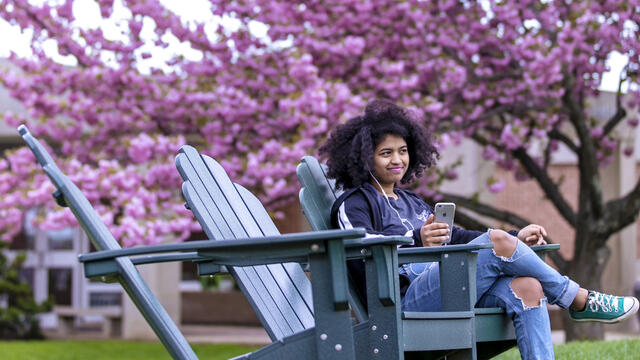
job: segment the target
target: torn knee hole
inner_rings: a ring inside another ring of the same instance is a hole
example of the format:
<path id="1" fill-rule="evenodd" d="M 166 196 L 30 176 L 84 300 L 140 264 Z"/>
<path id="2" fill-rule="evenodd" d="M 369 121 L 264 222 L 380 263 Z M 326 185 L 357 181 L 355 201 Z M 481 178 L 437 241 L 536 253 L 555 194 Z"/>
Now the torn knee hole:
<path id="1" fill-rule="evenodd" d="M 524 310 L 540 307 L 546 299 L 543 292 L 541 285 L 538 280 L 528 277 L 518 277 L 511 281 L 510 288 L 515 298 L 519 299 L 522 304 Z"/>
<path id="2" fill-rule="evenodd" d="M 496 253 L 495 249 L 492 249 L 493 255 L 497 257 L 501 260 L 505 262 L 513 262 L 514 260 L 511 256 L 509 257 L 503 256 Z"/>
<path id="3" fill-rule="evenodd" d="M 522 304 L 523 308 L 524 311 L 529 310 L 537 308 L 543 305 L 543 301 L 547 301 L 545 296 L 537 297 L 527 297 L 527 299 L 523 299 L 522 297 L 518 295 L 514 289 L 510 287 L 511 291 L 515 298 L 519 300 Z"/>

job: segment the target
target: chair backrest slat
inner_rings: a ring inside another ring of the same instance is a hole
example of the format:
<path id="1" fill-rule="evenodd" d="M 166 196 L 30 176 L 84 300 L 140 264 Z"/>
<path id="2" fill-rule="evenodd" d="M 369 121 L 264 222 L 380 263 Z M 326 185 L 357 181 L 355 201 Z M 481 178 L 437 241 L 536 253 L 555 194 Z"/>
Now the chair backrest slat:
<path id="1" fill-rule="evenodd" d="M 219 163 L 207 156 L 202 156 L 191 146 L 183 146 L 176 160 L 176 164 L 185 182 L 183 189 L 187 202 L 211 240 L 274 235 L 279 233 L 265 209 L 256 197 L 247 190 L 233 183 Z M 272 339 L 281 339 L 287 336 L 301 331 L 314 325 L 310 282 L 298 264 L 274 264 L 248 267 L 234 267 L 230 269 Z M 224 222 L 222 226 L 217 222 Z"/>
<path id="2" fill-rule="evenodd" d="M 215 199 L 223 197 L 216 186 L 209 186 L 209 184 L 215 183 L 212 176 L 208 172 L 201 161 L 192 160 L 189 156 L 182 156 L 182 154 L 177 156 L 176 163 L 179 171 L 184 179 L 189 179 L 188 183 L 192 186 L 194 198 L 198 198 L 202 207 L 198 206 L 192 207 L 192 211 L 199 211 L 203 219 L 202 223 L 207 225 L 203 228 L 209 237 L 213 239 L 230 237 L 235 236 L 241 237 L 245 234 L 244 230 L 236 223 L 238 227 L 234 229 L 230 228 L 229 221 L 222 215 L 230 211 L 226 202 L 216 202 Z M 214 230 L 219 228 L 219 232 Z"/>
<path id="3" fill-rule="evenodd" d="M 296 263 L 284 263 L 267 265 L 273 274 L 276 281 L 281 285 L 281 289 L 289 290 L 284 296 L 289 302 L 305 328 L 314 326 L 312 302 L 312 291 L 310 286 L 308 286 L 308 279 L 305 274 L 300 265 Z M 269 215 L 257 198 L 242 186 L 235 184 L 238 191 L 248 208 L 253 209 L 253 215 L 265 235 L 277 235 L 279 232 Z"/>
<path id="4" fill-rule="evenodd" d="M 325 230 L 332 229 L 330 212 L 333 204 L 343 191 L 335 189 L 335 180 L 326 177 L 326 165 L 319 163 L 313 156 L 305 156 L 302 160 L 297 169 L 297 174 L 302 187 L 300 194 L 301 204 L 313 230 Z"/>

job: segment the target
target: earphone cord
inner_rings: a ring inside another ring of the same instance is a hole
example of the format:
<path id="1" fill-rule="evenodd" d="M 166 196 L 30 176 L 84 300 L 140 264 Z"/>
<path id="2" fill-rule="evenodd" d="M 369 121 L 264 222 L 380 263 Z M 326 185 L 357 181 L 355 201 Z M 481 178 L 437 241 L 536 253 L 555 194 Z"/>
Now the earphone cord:
<path id="1" fill-rule="evenodd" d="M 411 232 L 415 230 L 415 229 L 409 220 L 402 218 L 397 210 L 391 204 L 386 193 L 381 185 L 375 176 L 369 171 L 370 174 L 376 183 L 380 188 L 389 207 L 395 212 L 401 223 L 405 228 L 407 232 Z M 405 221 L 411 228 L 411 229 L 405 225 Z"/>

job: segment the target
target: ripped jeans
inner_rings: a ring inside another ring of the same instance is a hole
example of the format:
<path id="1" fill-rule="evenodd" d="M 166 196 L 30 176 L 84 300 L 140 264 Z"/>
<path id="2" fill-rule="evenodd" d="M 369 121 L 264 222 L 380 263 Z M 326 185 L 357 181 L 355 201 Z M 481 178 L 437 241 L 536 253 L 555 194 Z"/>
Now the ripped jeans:
<path id="1" fill-rule="evenodd" d="M 562 308 L 568 308 L 576 296 L 579 288 L 578 284 L 557 272 L 543 261 L 523 242 L 519 241 L 512 256 L 508 258 L 496 256 L 493 249 L 478 250 L 476 275 L 477 299 L 476 307 L 502 307 L 514 323 L 518 346 L 523 359 L 554 359 L 549 317 L 545 302 L 556 304 Z M 402 311 L 441 311 L 439 268 L 437 261 L 432 263 L 415 263 L 402 265 L 398 272 L 408 274 L 411 283 L 402 301 Z M 540 306 L 529 307 L 525 305 L 521 299 L 516 296 L 510 286 L 512 280 L 517 277 L 534 277 L 541 283 L 546 298 L 541 299 Z M 490 242 L 489 231 L 473 240 L 469 244 L 482 244 Z"/>

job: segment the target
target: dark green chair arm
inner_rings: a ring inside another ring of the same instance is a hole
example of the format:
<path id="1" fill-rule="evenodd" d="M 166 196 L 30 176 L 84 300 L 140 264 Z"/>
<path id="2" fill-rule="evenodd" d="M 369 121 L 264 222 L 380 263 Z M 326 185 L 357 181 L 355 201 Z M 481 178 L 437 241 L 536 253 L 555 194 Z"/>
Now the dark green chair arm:
<path id="1" fill-rule="evenodd" d="M 186 252 L 188 253 L 174 254 L 168 254 L 145 256 L 138 257 L 130 259 L 134 265 L 140 265 L 156 263 L 171 262 L 193 261 L 196 262 L 200 261 L 207 260 L 207 258 L 199 255 L 197 252 Z"/>
<path id="2" fill-rule="evenodd" d="M 546 258 L 546 254 L 552 251 L 556 251 L 560 249 L 560 244 L 546 244 L 548 245 L 544 245 L 532 246 L 531 249 L 543 260 L 547 259 Z"/>
<path id="3" fill-rule="evenodd" d="M 319 254 L 327 251 L 326 241 L 340 241 L 364 236 L 364 231 L 360 229 L 350 230 L 332 230 L 316 232 L 289 234 L 256 238 L 249 238 L 234 240 L 206 241 L 195 241 L 178 244 L 165 244 L 145 246 L 123 249 L 102 251 L 81 255 L 79 261 L 85 263 L 85 276 L 90 277 L 110 275 L 118 272 L 119 268 L 115 262 L 117 258 L 164 253 L 187 252 L 197 252 L 195 253 L 182 254 L 182 258 L 177 255 L 167 255 L 159 258 L 150 257 L 134 258 L 130 259 L 135 263 L 150 263 L 159 260 L 169 261 L 186 260 L 205 260 L 212 263 L 241 266 L 256 265 L 285 262 L 297 262 L 306 261 L 310 254 Z"/>
<path id="4" fill-rule="evenodd" d="M 343 239 L 350 239 L 364 236 L 364 230 L 360 229 L 350 229 L 348 230 L 333 230 L 286 234 L 282 235 L 253 238 L 245 238 L 234 240 L 225 240 L 211 241 L 207 240 L 193 241 L 177 244 L 164 244 L 143 246 L 116 250 L 107 250 L 86 254 L 79 256 L 80 262 L 88 262 L 115 258 L 117 257 L 143 255 L 158 253 L 178 252 L 201 251 L 212 249 L 229 249 L 239 247 L 263 246 L 274 245 L 281 243 L 311 242 L 316 241 Z"/>
<path id="5" fill-rule="evenodd" d="M 399 264 L 440 261 L 449 254 L 475 251 L 483 249 L 489 249 L 493 248 L 493 243 L 487 244 L 467 244 L 431 247 L 420 247 L 404 248 L 398 249 L 398 258 Z"/>

